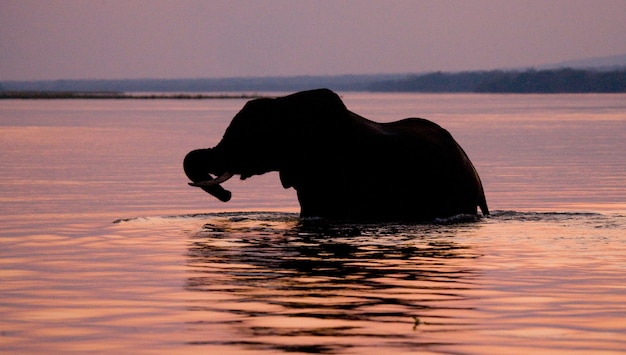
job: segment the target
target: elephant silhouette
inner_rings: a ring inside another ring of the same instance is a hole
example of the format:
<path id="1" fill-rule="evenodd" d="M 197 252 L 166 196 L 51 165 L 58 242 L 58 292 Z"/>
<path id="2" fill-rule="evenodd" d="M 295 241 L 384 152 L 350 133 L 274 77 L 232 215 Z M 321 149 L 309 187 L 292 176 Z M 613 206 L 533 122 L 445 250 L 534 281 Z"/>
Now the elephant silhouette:
<path id="1" fill-rule="evenodd" d="M 233 119 L 222 139 L 215 147 L 190 151 L 184 159 L 184 170 L 192 185 L 200 188 L 224 202 L 230 200 L 232 194 L 220 185 L 235 175 L 239 175 L 242 180 L 272 171 L 278 171 L 283 187 L 296 189 L 302 217 L 318 217 L 339 220 L 380 221 L 400 220 L 407 221 L 429 221 L 461 214 L 476 215 L 479 206 L 484 216 L 489 214 L 482 183 L 476 170 L 467 155 L 447 130 L 426 119 L 410 118 L 388 123 L 376 123 L 348 110 L 338 95 L 327 89 L 318 89 L 276 98 L 262 98 L 249 101 Z"/>

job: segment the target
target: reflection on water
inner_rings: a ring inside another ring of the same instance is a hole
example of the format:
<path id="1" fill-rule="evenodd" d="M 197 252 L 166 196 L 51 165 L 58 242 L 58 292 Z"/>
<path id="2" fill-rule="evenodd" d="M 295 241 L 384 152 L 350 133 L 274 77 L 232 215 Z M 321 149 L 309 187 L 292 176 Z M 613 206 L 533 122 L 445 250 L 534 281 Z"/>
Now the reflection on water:
<path id="1" fill-rule="evenodd" d="M 271 215 L 226 215 L 212 220 L 191 236 L 187 263 L 193 272 L 186 285 L 187 290 L 212 294 L 193 305 L 192 310 L 204 313 L 205 320 L 193 325 L 200 332 L 210 318 L 208 329 L 217 326 L 237 329 L 228 340 L 205 331 L 206 339 L 195 344 L 229 344 L 254 349 L 331 353 L 350 347 L 417 348 L 431 345 L 415 333 L 455 331 L 468 325 L 463 315 L 471 310 L 466 302 L 469 297 L 465 291 L 477 288 L 474 281 L 477 271 L 466 261 L 481 257 L 480 253 L 454 239 L 460 229 L 479 228 L 475 225 L 430 226 L 390 224 L 354 225 L 337 225 L 319 220 L 298 220 L 294 215 L 275 214 Z"/>
<path id="2" fill-rule="evenodd" d="M 251 352 L 368 353 L 384 349 L 393 352 L 494 353 L 539 350 L 552 352 L 595 351 L 611 353 L 624 347 L 626 300 L 619 261 L 626 248 L 626 241 L 620 238 L 626 220 L 625 216 L 590 213 L 547 213 L 496 211 L 492 217 L 476 222 L 433 225 L 380 224 L 338 225 L 319 220 L 300 220 L 290 214 L 262 213 L 206 215 L 206 223 L 190 236 L 187 257 L 188 276 L 185 289 L 195 294 L 189 310 L 196 316 L 189 329 L 194 335 L 189 345 Z"/>
<path id="3" fill-rule="evenodd" d="M 480 221 L 425 225 L 381 224 L 338 225 L 318 220 L 300 220 L 292 213 L 227 213 L 120 219 L 107 226 L 90 223 L 69 225 L 56 233 L 3 238 L 0 293 L 0 350 L 4 353 L 35 353 L 45 348 L 60 352 L 155 353 L 328 353 L 472 353 L 489 354 L 533 352 L 548 353 L 618 353 L 626 348 L 626 296 L 624 263 L 626 216 L 591 213 L 544 213 L 497 211 Z"/>

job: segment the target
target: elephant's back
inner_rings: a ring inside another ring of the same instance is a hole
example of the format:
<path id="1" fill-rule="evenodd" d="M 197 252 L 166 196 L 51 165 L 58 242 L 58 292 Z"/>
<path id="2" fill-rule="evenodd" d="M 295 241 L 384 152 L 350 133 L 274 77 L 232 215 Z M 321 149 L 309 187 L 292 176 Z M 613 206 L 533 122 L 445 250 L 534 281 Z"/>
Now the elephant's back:
<path id="1" fill-rule="evenodd" d="M 437 139 L 446 138 L 451 138 L 449 132 L 437 124 L 429 120 L 421 118 L 407 118 L 401 120 L 382 124 L 387 130 L 396 134 L 407 136 L 412 136 L 417 138 L 430 140 L 429 137 Z"/>

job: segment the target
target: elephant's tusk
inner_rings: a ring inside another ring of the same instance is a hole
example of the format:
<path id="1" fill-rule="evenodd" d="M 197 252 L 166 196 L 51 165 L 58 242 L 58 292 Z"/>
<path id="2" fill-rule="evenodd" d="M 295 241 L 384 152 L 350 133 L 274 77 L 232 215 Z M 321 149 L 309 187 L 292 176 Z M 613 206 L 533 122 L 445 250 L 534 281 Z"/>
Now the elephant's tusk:
<path id="1" fill-rule="evenodd" d="M 228 180 L 234 176 L 234 174 L 229 172 L 227 172 L 215 179 L 195 182 L 189 183 L 190 186 L 199 187 L 209 187 L 219 185 Z"/>

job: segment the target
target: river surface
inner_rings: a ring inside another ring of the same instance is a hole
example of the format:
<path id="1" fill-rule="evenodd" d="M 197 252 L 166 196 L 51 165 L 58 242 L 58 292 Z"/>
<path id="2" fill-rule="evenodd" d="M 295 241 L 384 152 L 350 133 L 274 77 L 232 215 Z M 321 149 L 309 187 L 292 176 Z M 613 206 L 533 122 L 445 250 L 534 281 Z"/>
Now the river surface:
<path id="1" fill-rule="evenodd" d="M 523 353 L 618 354 L 626 348 L 626 95 L 517 95 L 340 93 L 349 109 L 381 123 L 413 116 L 428 118 L 448 129 L 465 150 L 481 175 L 492 216 L 475 220 L 447 220 L 429 224 L 337 224 L 318 219 L 300 220 L 295 192 L 282 188 L 276 173 L 226 183 L 234 198 L 225 204 L 187 184 L 181 161 L 190 149 L 214 146 L 245 100 L 0 100 L 0 353 L 112 353 L 145 354 L 198 353 L 242 354 L 311 353 L 336 354 L 403 353 L 482 354 Z"/>

